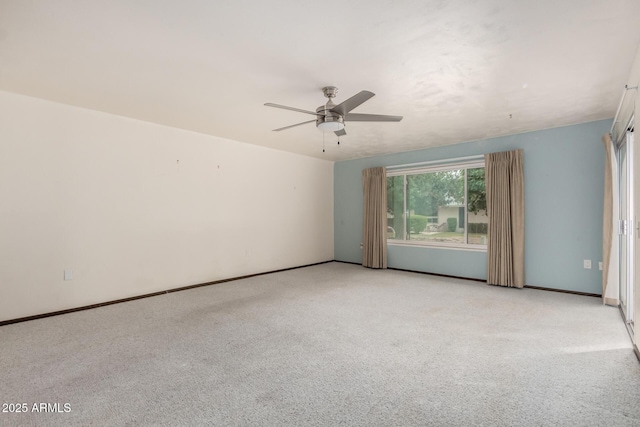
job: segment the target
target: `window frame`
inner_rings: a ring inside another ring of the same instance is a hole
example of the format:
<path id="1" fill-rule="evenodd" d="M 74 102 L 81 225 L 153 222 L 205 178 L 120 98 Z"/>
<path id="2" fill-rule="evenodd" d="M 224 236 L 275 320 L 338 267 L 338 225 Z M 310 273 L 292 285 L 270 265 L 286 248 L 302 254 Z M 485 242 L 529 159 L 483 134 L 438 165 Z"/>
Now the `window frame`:
<path id="1" fill-rule="evenodd" d="M 402 239 L 392 239 L 386 238 L 387 244 L 394 246 L 423 247 L 483 252 L 487 252 L 487 244 L 477 244 L 453 242 L 437 242 L 429 241 L 407 240 L 407 196 L 408 176 L 421 174 L 464 169 L 464 204 L 465 214 L 464 241 L 468 242 L 468 182 L 467 169 L 486 168 L 484 157 L 483 158 L 465 161 L 440 162 L 432 165 L 412 166 L 387 168 L 387 178 L 400 176 L 404 176 L 403 195 L 403 213 L 404 227 Z"/>

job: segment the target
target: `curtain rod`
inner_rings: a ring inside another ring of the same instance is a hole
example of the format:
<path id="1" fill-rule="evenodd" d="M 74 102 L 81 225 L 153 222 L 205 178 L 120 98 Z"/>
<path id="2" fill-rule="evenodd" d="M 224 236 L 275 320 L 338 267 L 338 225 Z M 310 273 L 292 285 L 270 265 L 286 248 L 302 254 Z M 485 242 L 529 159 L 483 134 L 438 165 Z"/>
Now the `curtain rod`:
<path id="1" fill-rule="evenodd" d="M 622 96 L 614 118 L 614 120 L 611 127 L 610 132 L 612 134 L 615 127 L 616 123 L 620 123 L 617 120 L 622 106 L 628 90 L 638 89 L 638 86 L 630 87 L 626 84 L 623 89 Z"/>
<path id="2" fill-rule="evenodd" d="M 484 155 L 476 155 L 474 156 L 470 156 L 437 160 L 422 162 L 407 164 L 391 166 L 386 167 L 387 170 L 394 169 L 398 169 L 416 166 L 424 166 L 433 164 L 444 163 L 452 163 L 467 160 L 479 160 L 484 158 Z"/>

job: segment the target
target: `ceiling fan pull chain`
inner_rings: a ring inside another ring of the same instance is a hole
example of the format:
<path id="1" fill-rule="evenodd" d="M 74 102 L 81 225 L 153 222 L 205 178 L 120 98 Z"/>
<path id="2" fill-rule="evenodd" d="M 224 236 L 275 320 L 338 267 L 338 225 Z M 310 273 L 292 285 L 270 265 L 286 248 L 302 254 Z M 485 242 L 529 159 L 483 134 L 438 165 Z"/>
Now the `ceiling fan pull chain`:
<path id="1" fill-rule="evenodd" d="M 323 154 L 325 151 L 325 134 L 323 131 L 322 135 L 323 133 Z"/>

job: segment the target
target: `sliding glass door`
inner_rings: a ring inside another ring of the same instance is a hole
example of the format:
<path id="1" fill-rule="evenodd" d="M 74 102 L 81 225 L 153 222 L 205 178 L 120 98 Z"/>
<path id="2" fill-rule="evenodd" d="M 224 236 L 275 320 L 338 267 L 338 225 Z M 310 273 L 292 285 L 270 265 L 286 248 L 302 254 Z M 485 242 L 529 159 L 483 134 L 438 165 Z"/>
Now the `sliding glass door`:
<path id="1" fill-rule="evenodd" d="M 620 219 L 619 223 L 620 245 L 619 249 L 620 261 L 620 299 L 621 307 L 626 321 L 632 328 L 634 318 L 633 307 L 634 250 L 633 197 L 634 186 L 633 175 L 634 170 L 633 159 L 633 152 L 634 148 L 632 132 L 628 132 L 625 139 L 621 143 L 618 153 L 619 179 L 619 203 Z"/>

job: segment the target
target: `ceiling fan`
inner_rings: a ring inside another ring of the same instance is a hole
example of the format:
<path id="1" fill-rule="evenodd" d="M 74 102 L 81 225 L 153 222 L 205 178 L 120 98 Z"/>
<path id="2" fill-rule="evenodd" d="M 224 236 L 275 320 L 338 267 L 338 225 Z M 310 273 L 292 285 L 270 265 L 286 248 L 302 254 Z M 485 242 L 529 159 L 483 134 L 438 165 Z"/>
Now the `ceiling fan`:
<path id="1" fill-rule="evenodd" d="M 337 94 L 339 88 L 332 86 L 322 88 L 325 97 L 329 98 L 327 103 L 317 108 L 315 112 L 272 103 L 265 103 L 266 106 L 284 109 L 314 115 L 316 119 L 276 129 L 273 131 L 281 131 L 305 124 L 315 122 L 318 129 L 324 132 L 333 132 L 338 136 L 346 135 L 345 126 L 345 122 L 349 121 L 372 122 L 398 122 L 402 120 L 402 116 L 350 113 L 354 109 L 376 95 L 369 91 L 364 90 L 339 104 L 336 106 L 332 100 Z"/>

